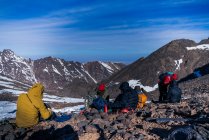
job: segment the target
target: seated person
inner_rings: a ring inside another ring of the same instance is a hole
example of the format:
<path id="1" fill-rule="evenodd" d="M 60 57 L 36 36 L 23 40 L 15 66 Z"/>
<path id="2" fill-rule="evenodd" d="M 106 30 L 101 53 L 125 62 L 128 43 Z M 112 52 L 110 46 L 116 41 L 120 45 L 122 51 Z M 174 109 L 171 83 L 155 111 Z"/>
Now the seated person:
<path id="1" fill-rule="evenodd" d="M 107 106 L 107 100 L 103 98 L 104 94 L 106 90 L 105 84 L 100 84 L 97 89 L 97 98 L 93 99 L 93 101 L 91 105 L 91 107 L 95 108 L 100 111 L 103 111 L 105 106 L 106 104 Z"/>
<path id="2" fill-rule="evenodd" d="M 139 86 L 135 86 L 134 90 L 135 90 L 138 95 L 138 101 L 137 108 L 139 109 L 143 107 L 144 107 L 144 104 L 145 106 L 147 99 L 147 95 L 146 97 L 147 92 L 142 88 Z"/>
<path id="3" fill-rule="evenodd" d="M 115 100 L 114 103 L 108 103 L 108 107 L 112 109 L 113 110 L 117 110 L 130 109 L 128 110 L 132 109 L 136 109 L 138 102 L 138 96 L 134 90 L 130 87 L 128 82 L 124 82 L 120 85 L 119 89 L 121 90 L 121 94 L 118 95 Z"/>
<path id="4" fill-rule="evenodd" d="M 49 119 L 52 115 L 53 114 L 51 110 L 52 109 L 47 108 L 44 103 L 42 99 L 43 99 L 44 86 L 42 84 L 38 83 L 36 83 L 29 89 L 28 93 L 24 93 L 19 95 L 17 102 L 16 122 L 16 125 L 19 127 L 23 127 L 25 128 L 33 126 L 37 124 L 40 120 L 40 118 L 47 119 Z"/>

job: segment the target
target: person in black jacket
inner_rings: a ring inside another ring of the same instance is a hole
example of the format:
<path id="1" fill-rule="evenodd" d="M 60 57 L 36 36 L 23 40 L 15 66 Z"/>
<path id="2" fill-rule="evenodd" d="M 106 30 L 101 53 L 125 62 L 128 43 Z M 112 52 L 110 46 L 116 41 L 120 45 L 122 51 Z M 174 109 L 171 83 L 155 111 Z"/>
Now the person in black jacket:
<path id="1" fill-rule="evenodd" d="M 168 102 L 173 103 L 179 103 L 181 99 L 181 96 L 182 92 L 180 88 L 179 89 L 177 81 L 173 80 L 170 84 L 168 92 L 167 97 Z"/>
<path id="2" fill-rule="evenodd" d="M 118 95 L 115 100 L 114 103 L 112 103 L 110 102 L 108 106 L 110 108 L 113 110 L 118 110 L 126 108 L 131 109 L 136 109 L 138 102 L 138 96 L 134 90 L 130 87 L 128 82 L 124 82 L 120 85 L 119 89 L 121 90 L 121 94 Z"/>

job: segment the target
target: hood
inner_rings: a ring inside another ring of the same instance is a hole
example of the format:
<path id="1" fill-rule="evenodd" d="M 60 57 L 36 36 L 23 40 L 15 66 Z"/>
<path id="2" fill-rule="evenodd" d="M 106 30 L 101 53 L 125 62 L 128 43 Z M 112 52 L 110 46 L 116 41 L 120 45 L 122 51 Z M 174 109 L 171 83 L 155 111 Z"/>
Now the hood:
<path id="1" fill-rule="evenodd" d="M 38 83 L 34 84 L 30 89 L 29 88 L 28 95 L 40 98 L 42 99 L 43 98 L 43 94 L 42 94 L 44 90 L 44 86 L 40 83 Z"/>
<path id="2" fill-rule="evenodd" d="M 128 82 L 125 82 L 121 83 L 121 84 L 119 88 L 123 93 L 130 92 L 131 91 L 131 87 L 130 87 Z"/>

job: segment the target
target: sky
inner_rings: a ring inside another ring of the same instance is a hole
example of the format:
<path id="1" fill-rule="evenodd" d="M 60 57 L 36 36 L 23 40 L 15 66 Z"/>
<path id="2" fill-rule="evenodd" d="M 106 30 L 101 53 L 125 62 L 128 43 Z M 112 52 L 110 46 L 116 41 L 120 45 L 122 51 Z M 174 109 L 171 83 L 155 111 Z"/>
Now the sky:
<path id="1" fill-rule="evenodd" d="M 49 56 L 57 57 L 69 60 L 83 62 L 99 60 L 102 61 L 109 61 L 131 63 L 141 57 L 146 56 L 158 49 L 172 40 L 184 38 L 193 40 L 198 42 L 209 37 L 209 0 L 0 0 L 0 52 L 4 49 L 11 49 L 18 55 L 28 58 L 37 59 Z"/>

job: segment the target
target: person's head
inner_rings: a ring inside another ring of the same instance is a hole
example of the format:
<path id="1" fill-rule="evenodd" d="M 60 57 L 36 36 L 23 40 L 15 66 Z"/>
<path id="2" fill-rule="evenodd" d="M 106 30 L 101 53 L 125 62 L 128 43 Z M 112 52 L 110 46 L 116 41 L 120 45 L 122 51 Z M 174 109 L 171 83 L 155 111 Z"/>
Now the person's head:
<path id="1" fill-rule="evenodd" d="M 138 93 L 139 93 L 143 92 L 141 91 L 141 87 L 139 86 L 135 86 L 134 90 Z"/>
<path id="2" fill-rule="evenodd" d="M 36 83 L 29 89 L 28 94 L 30 94 L 31 95 L 42 99 L 43 98 L 44 86 L 40 83 Z"/>
<path id="3" fill-rule="evenodd" d="M 100 84 L 97 89 L 97 95 L 102 96 L 103 96 L 106 90 L 106 88 L 105 84 Z"/>
<path id="4" fill-rule="evenodd" d="M 122 82 L 119 88 L 122 92 L 126 92 L 130 90 L 131 89 L 128 82 Z"/>

